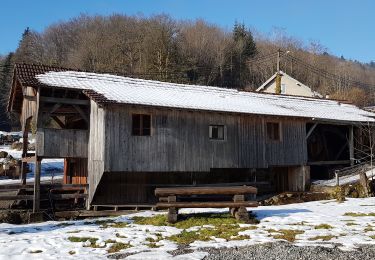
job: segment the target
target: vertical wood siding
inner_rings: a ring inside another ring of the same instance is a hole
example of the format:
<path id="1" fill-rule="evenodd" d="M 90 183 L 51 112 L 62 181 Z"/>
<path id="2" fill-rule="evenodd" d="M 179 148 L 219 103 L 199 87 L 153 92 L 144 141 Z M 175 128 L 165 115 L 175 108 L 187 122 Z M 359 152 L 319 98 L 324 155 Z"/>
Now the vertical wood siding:
<path id="1" fill-rule="evenodd" d="M 95 102 L 91 101 L 90 108 L 90 128 L 89 132 L 88 153 L 88 172 L 89 194 L 89 203 L 90 203 L 94 195 L 96 188 L 99 183 L 104 171 L 104 153 L 105 149 L 104 138 L 105 134 L 104 115 L 105 113 L 103 109 L 98 107 Z M 107 188 L 110 190 L 110 187 Z"/>
<path id="2" fill-rule="evenodd" d="M 207 172 L 212 168 L 266 168 L 270 165 L 276 166 L 303 165 L 306 161 L 305 121 L 300 120 L 290 120 L 280 119 L 282 130 L 282 140 L 278 142 L 270 142 L 265 135 L 264 120 L 260 117 L 244 115 L 232 115 L 215 113 L 192 112 L 172 110 L 151 109 L 132 107 L 112 107 L 106 110 L 105 125 L 106 132 L 105 139 L 106 146 L 105 153 L 105 171 L 127 171 L 131 172 L 138 171 L 187 171 L 192 172 L 196 171 Z M 152 119 L 152 136 L 131 136 L 132 122 L 131 115 L 135 113 L 150 114 Z M 226 125 L 225 140 L 209 140 L 209 125 Z"/>

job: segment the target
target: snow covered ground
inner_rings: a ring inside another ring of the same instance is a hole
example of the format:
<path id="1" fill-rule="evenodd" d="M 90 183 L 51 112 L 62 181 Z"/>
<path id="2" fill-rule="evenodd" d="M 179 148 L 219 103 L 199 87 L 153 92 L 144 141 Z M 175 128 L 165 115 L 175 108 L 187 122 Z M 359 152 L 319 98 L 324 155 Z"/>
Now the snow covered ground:
<path id="1" fill-rule="evenodd" d="M 360 178 L 359 174 L 357 174 L 353 175 L 343 176 L 339 178 L 339 184 L 342 185 L 350 184 L 358 182 L 360 179 Z M 317 180 L 312 182 L 312 184 L 317 185 L 325 186 L 329 186 L 331 187 L 336 186 L 336 179 L 334 178 L 335 179 L 325 180 Z M 369 179 L 372 180 L 372 178 L 375 178 L 375 169 L 374 169 L 366 171 L 366 174 Z"/>
<path id="2" fill-rule="evenodd" d="M 63 159 L 43 159 L 41 169 L 41 181 L 44 182 L 49 181 L 62 179 L 63 175 L 64 165 Z M 23 151 L 14 150 L 7 146 L 0 146 L 0 151 L 5 151 L 9 154 L 16 159 L 20 159 Z M 3 176 L 0 176 L 0 184 L 8 184 L 19 183 L 19 180 L 13 180 Z M 32 182 L 34 178 L 34 164 L 30 162 L 29 166 L 31 171 L 27 175 L 27 182 Z"/>
<path id="3" fill-rule="evenodd" d="M 135 253 L 127 259 L 169 259 L 174 258 L 169 252 L 178 248 L 177 244 L 168 240 L 169 236 L 181 233 L 182 229 L 169 226 L 156 226 L 132 224 L 131 218 L 135 216 L 153 216 L 157 214 L 165 214 L 160 212 L 147 211 L 113 218 L 114 222 L 124 222 L 130 224 L 116 227 L 110 226 L 104 227 L 95 221 L 104 219 L 92 219 L 83 221 L 48 222 L 36 224 L 22 225 L 0 224 L 0 259 L 9 259 L 13 257 L 20 259 L 32 258 L 47 259 L 77 258 L 84 259 L 104 259 L 109 255 L 107 251 L 111 244 L 108 239 L 124 243 L 129 243 L 132 247 L 119 251 L 123 253 Z M 279 206 L 264 206 L 251 209 L 260 221 L 257 225 L 240 224 L 247 229 L 238 234 L 251 236 L 243 240 L 230 241 L 214 238 L 210 241 L 196 241 L 189 245 L 195 252 L 178 256 L 173 259 L 202 259 L 207 253 L 201 250 L 205 247 L 234 247 L 271 242 L 275 242 L 281 240 L 273 237 L 281 230 L 290 230 L 299 231 L 294 244 L 300 246 L 319 246 L 332 247 L 338 244 L 342 250 L 353 250 L 359 245 L 368 244 L 375 245 L 375 198 L 349 199 L 341 204 L 333 200 L 327 201 L 319 201 Z M 89 246 L 89 242 L 72 242 L 67 239 L 72 236 L 94 238 L 98 239 L 95 248 Z M 226 212 L 226 209 L 183 209 L 180 213 L 203 212 Z M 148 240 L 157 238 L 158 236 L 163 238 L 157 244 L 158 248 L 150 247 Z"/>

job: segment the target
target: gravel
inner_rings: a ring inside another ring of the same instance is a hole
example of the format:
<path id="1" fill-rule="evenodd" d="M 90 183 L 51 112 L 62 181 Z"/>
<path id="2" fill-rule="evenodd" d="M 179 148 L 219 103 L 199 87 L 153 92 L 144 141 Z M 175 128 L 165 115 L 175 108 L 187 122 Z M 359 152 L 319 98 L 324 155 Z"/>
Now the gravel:
<path id="1" fill-rule="evenodd" d="M 243 247 L 233 248 L 210 248 L 201 250 L 210 253 L 204 260 L 242 260 L 253 259 L 276 260 L 288 259 L 289 260 L 302 260 L 306 259 L 311 260 L 322 260 L 320 259 L 329 260 L 349 260 L 356 259 L 360 260 L 375 259 L 375 246 L 371 246 L 367 245 L 361 246 L 356 250 L 350 251 L 343 251 L 336 247 L 332 248 L 320 247 L 303 247 L 295 246 L 289 243 L 283 242 L 276 243 L 261 244 Z"/>

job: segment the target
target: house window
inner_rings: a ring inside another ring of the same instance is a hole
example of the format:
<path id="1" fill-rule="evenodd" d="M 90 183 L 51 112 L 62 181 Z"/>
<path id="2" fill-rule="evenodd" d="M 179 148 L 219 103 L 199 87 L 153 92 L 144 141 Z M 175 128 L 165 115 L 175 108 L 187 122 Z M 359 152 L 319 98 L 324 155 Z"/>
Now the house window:
<path id="1" fill-rule="evenodd" d="M 150 136 L 151 134 L 151 116 L 146 114 L 133 114 L 132 117 L 132 135 L 137 136 Z"/>
<path id="2" fill-rule="evenodd" d="M 210 125 L 209 128 L 209 138 L 213 140 L 224 140 L 225 133 L 224 135 L 225 128 L 224 125 Z"/>
<path id="3" fill-rule="evenodd" d="M 284 94 L 286 93 L 286 85 L 285 84 L 281 84 L 281 93 Z"/>
<path id="4" fill-rule="evenodd" d="M 266 125 L 267 136 L 269 140 L 276 141 L 280 141 L 281 139 L 281 132 L 280 123 L 276 122 L 267 122 Z"/>

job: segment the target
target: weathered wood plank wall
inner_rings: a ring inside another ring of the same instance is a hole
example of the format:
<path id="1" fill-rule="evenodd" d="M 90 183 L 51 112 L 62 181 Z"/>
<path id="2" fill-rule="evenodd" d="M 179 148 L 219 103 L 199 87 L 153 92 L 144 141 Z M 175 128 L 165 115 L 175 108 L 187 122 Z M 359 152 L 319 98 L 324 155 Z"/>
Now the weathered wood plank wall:
<path id="1" fill-rule="evenodd" d="M 105 139 L 106 146 L 105 161 L 105 171 L 201 171 L 208 172 L 212 168 L 266 168 L 270 165 L 277 166 L 301 165 L 307 162 L 305 121 L 280 119 L 282 130 L 282 141 L 267 141 L 264 128 L 264 119 L 260 117 L 243 115 L 233 115 L 214 113 L 193 112 L 129 107 L 111 107 L 106 110 L 105 125 L 106 132 Z M 132 113 L 143 113 L 152 115 L 152 136 L 131 136 Z M 226 125 L 226 137 L 224 141 L 209 139 L 209 125 Z"/>
<path id="2" fill-rule="evenodd" d="M 39 157 L 60 158 L 72 157 L 79 158 L 88 158 L 88 130 L 62 129 L 51 129 L 45 128 L 43 129 L 38 129 L 36 135 L 36 146 L 37 152 Z"/>

